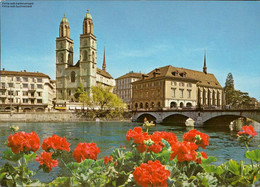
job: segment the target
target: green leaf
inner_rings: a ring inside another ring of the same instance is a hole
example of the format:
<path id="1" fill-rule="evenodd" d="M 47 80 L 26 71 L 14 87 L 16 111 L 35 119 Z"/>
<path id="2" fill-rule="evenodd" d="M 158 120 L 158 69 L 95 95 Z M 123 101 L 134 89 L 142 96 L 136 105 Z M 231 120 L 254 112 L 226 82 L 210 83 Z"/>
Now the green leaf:
<path id="1" fill-rule="evenodd" d="M 22 158 L 22 153 L 20 153 L 14 154 L 10 148 L 6 150 L 3 152 L 3 157 L 1 158 L 11 161 L 16 162 L 20 159 Z"/>
<path id="2" fill-rule="evenodd" d="M 216 173 L 217 175 L 221 175 L 225 170 L 220 167 L 222 166 L 207 165 L 209 166 L 204 167 L 205 171 L 209 173 Z"/>
<path id="3" fill-rule="evenodd" d="M 125 153 L 125 158 L 124 156 L 125 160 L 131 159 L 133 157 L 133 153 L 129 151 Z"/>
<path id="4" fill-rule="evenodd" d="M 25 161 L 26 162 L 27 162 L 31 161 L 35 159 L 37 155 L 36 153 L 32 153 L 32 154 L 25 155 L 27 154 L 24 155 Z"/>
<path id="5" fill-rule="evenodd" d="M 235 161 L 231 159 L 230 161 L 229 159 L 228 166 L 228 170 L 234 174 L 236 175 L 240 175 L 240 165 Z"/>
<path id="6" fill-rule="evenodd" d="M 251 160 L 258 162 L 260 162 L 260 150 L 258 149 L 248 152 L 245 153 L 245 157 Z"/>
<path id="7" fill-rule="evenodd" d="M 213 162 L 216 162 L 217 160 L 217 158 L 212 156 L 209 156 L 208 159 L 202 159 L 202 164 L 200 165 L 205 166 Z"/>

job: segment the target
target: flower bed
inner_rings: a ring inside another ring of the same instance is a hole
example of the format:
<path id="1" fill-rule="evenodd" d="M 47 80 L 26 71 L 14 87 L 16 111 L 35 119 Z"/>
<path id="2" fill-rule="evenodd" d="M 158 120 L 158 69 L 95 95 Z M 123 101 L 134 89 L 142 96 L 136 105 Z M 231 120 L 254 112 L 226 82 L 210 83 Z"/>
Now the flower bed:
<path id="1" fill-rule="evenodd" d="M 38 136 L 35 132 L 28 133 L 22 132 L 11 134 L 8 139 L 7 146 L 9 147 L 4 153 L 3 159 L 8 160 L 0 169 L 0 178 L 2 186 L 24 186 L 28 185 L 35 186 L 242 186 L 259 185 L 260 173 L 260 149 L 250 151 L 248 146 L 253 137 L 257 135 L 252 126 L 244 126 L 243 131 L 238 133 L 238 141 L 246 147 L 245 158 L 250 160 L 251 164 L 247 165 L 242 161 L 238 162 L 231 160 L 225 162 L 218 166 L 211 164 L 217 160 L 215 157 L 207 155 L 204 151 L 209 144 L 209 136 L 194 129 L 183 135 L 182 141 L 178 141 L 174 133 L 168 132 L 155 132 L 151 134 L 139 127 L 129 130 L 126 135 L 126 139 L 132 142 L 131 147 L 131 151 L 126 151 L 125 147 L 121 146 L 113 151 L 111 155 L 109 155 L 102 159 L 97 159 L 100 150 L 95 143 L 88 143 L 80 142 L 72 152 L 70 149 L 70 144 L 65 137 L 61 137 L 54 135 L 48 138 L 44 139 L 41 146 L 43 151 L 37 155 L 40 145 L 40 140 Z M 39 171 L 42 170 L 47 173 L 51 172 L 53 167 L 64 166 L 69 170 L 69 175 L 59 177 L 47 184 L 31 178 Z M 28 166 L 29 161 L 39 163 L 38 171 L 31 171 Z M 70 155 L 73 162 L 63 160 L 65 154 Z M 16 132 L 17 128 L 11 128 Z"/>

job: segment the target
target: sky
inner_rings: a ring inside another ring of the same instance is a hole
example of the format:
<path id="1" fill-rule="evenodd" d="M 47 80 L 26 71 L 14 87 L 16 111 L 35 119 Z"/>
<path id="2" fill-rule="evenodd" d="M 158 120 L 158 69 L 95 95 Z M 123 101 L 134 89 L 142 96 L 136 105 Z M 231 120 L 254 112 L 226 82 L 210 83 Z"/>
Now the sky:
<path id="1" fill-rule="evenodd" d="M 32 72 L 41 72 L 47 74 L 55 80 L 56 64 L 56 39 L 59 35 L 59 24 L 65 12 L 70 25 L 70 35 L 74 42 L 74 64 L 79 60 L 79 38 L 83 31 L 82 27 L 84 16 L 89 8 L 94 24 L 94 33 L 97 38 L 97 67 L 102 68 L 104 46 L 106 51 L 106 57 L 107 71 L 115 78 L 131 71 L 147 73 L 156 68 L 169 65 L 202 71 L 205 47 L 207 52 L 207 63 L 208 73 L 213 73 L 223 87 L 229 71 L 233 74 L 236 89 L 246 92 L 251 96 L 260 99 L 260 2 L 244 1 L 139 1 L 29 1 L 34 3 L 31 8 L 6 8 L 1 6 L 1 66 L 7 70 L 14 71 L 26 70 Z"/>

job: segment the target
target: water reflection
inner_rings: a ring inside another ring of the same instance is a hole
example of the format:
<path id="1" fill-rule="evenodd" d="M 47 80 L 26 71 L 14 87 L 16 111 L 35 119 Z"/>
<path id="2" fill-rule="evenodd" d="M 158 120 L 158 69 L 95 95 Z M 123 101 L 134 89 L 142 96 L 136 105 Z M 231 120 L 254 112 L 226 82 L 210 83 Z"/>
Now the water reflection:
<path id="1" fill-rule="evenodd" d="M 6 148 L 4 144 L 11 132 L 8 128 L 12 125 L 18 125 L 21 131 L 29 132 L 34 131 L 39 135 L 42 142 L 44 138 L 50 137 L 53 134 L 66 137 L 67 141 L 71 143 L 71 150 L 73 150 L 79 142 L 96 142 L 101 151 L 98 158 L 102 158 L 110 154 L 114 148 L 120 147 L 120 145 L 124 145 L 129 148 L 130 144 L 126 139 L 126 132 L 130 129 L 132 129 L 136 126 L 142 125 L 137 123 L 123 122 L 80 122 L 76 123 L 4 123 L 0 124 L 0 139 L 2 143 L 0 146 L 0 157 Z M 227 128 L 215 128 L 212 127 L 208 128 L 199 128 L 198 130 L 209 135 L 210 137 L 209 141 L 210 145 L 204 150 L 208 155 L 215 156 L 219 159 L 215 164 L 219 164 L 232 158 L 233 159 L 238 161 L 244 158 L 244 154 L 245 148 L 237 142 L 236 132 L 229 131 Z M 180 142 L 184 133 L 192 129 L 192 127 L 186 127 L 182 124 L 174 124 L 174 126 L 169 126 L 157 125 L 149 131 L 151 133 L 155 131 L 169 131 L 174 132 Z M 57 176 L 63 175 L 66 171 L 55 167 L 51 174 L 38 173 L 38 177 L 45 182 L 53 180 Z M 259 135 L 252 140 L 250 147 L 252 149 L 256 148 L 260 141 Z M 260 128 L 259 124 L 254 124 L 256 130 L 260 135 Z M 35 162 L 32 166 L 36 169 L 39 165 Z M 0 159 L 0 166 L 5 162 Z"/>

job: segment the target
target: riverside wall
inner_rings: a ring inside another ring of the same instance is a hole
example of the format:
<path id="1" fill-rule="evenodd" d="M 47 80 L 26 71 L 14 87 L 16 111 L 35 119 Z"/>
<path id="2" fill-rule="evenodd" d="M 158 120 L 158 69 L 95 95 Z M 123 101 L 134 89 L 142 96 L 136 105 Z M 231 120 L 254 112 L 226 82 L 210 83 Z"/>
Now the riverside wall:
<path id="1" fill-rule="evenodd" d="M 0 113 L 0 122 L 64 122 L 83 121 L 87 119 L 83 119 L 79 114 L 71 112 L 44 112 L 26 113 L 13 113 L 7 112 L 9 113 Z"/>

